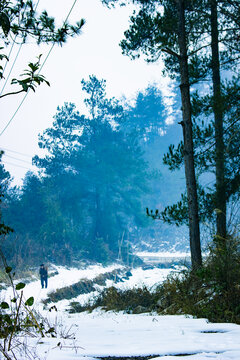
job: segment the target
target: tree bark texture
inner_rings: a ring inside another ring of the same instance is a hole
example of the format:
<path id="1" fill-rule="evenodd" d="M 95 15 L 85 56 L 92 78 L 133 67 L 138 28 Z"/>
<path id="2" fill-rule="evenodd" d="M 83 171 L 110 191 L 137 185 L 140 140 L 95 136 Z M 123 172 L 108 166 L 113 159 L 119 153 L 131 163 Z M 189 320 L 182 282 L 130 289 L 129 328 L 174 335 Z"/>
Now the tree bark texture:
<path id="1" fill-rule="evenodd" d="M 213 98 L 213 106 L 215 130 L 215 149 L 216 163 L 215 167 L 216 181 L 215 208 L 216 208 L 216 230 L 218 239 L 226 239 L 226 196 L 225 173 L 224 139 L 223 138 L 223 110 L 221 96 L 220 62 L 219 61 L 219 42 L 218 29 L 217 6 L 217 0 L 211 0 L 211 37 L 212 65 Z"/>
<path id="2" fill-rule="evenodd" d="M 196 182 L 194 162 L 193 142 L 192 135 L 191 103 L 190 100 L 190 90 L 188 68 L 187 43 L 185 25 L 185 19 L 184 0 L 177 0 L 178 14 L 178 39 L 180 54 L 179 60 L 180 62 L 180 68 L 181 86 L 180 84 L 182 107 L 182 116 L 183 120 L 182 122 L 184 146 L 184 157 L 185 173 L 187 192 L 188 204 L 189 226 L 190 245 L 192 266 L 194 268 L 201 266 L 202 262 L 200 239 L 198 208 L 197 187 Z"/>

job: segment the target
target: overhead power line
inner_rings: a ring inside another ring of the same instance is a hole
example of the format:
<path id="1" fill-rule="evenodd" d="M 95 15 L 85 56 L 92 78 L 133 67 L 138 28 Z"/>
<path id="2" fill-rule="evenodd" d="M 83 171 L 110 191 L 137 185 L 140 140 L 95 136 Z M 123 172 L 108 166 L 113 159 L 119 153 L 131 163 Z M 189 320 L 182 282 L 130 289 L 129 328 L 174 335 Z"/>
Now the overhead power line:
<path id="1" fill-rule="evenodd" d="M 1 96 L 7 84 L 9 78 L 11 74 L 16 62 L 22 48 L 23 42 L 22 42 L 19 47 L 18 51 L 12 65 L 7 77 L 5 80 L 4 84 L 1 90 L 0 94 Z"/>
<path id="2" fill-rule="evenodd" d="M 2 163 L 9 165 L 18 167 L 28 170 L 34 171 L 34 168 L 27 167 L 17 164 L 16 164 L 9 162 L 5 161 Z"/>
<path id="3" fill-rule="evenodd" d="M 32 158 L 32 156 L 28 154 L 22 153 L 17 151 L 11 150 L 7 148 L 1 146 L 1 149 L 5 151 L 7 151 L 18 154 L 19 155 L 27 157 Z"/>
<path id="4" fill-rule="evenodd" d="M 17 158 L 6 154 L 4 154 L 4 157 L 7 157 L 18 161 L 23 162 L 31 166 L 33 164 L 31 162 Z"/>
<path id="5" fill-rule="evenodd" d="M 27 91 L 17 108 L 12 116 L 2 131 L 1 130 L 0 136 L 2 136 L 2 135 L 6 130 L 15 117 L 18 112 L 23 104 L 29 92 L 30 91 Z M 39 70 L 38 74 L 42 69 L 49 57 L 55 45 L 55 43 L 53 43 L 44 61 Z M 65 25 L 74 8 L 77 2 L 77 0 L 74 0 L 74 1 L 70 10 L 65 19 L 64 23 Z"/>
<path id="6" fill-rule="evenodd" d="M 6 68 L 12 52 L 15 44 L 15 42 L 17 35 L 15 35 L 15 37 L 12 43 L 11 48 L 7 57 L 8 59 L 7 61 L 6 59 L 5 65 L 2 72 L 2 75 L 4 75 Z M 4 89 L 2 89 L 1 94 L 3 90 Z"/>
<path id="7" fill-rule="evenodd" d="M 64 21 L 63 25 L 65 25 L 69 18 L 69 17 L 71 14 L 78 0 L 74 0 L 74 1 L 71 8 L 70 9 Z M 53 43 L 46 57 L 39 70 L 39 72 L 41 71 L 49 57 L 55 45 L 55 43 Z"/>
<path id="8" fill-rule="evenodd" d="M 19 105 L 13 115 L 10 119 L 9 121 L 0 134 L 0 136 L 4 133 L 14 118 L 19 110 L 23 103 L 26 98 L 29 91 L 27 91 Z"/>

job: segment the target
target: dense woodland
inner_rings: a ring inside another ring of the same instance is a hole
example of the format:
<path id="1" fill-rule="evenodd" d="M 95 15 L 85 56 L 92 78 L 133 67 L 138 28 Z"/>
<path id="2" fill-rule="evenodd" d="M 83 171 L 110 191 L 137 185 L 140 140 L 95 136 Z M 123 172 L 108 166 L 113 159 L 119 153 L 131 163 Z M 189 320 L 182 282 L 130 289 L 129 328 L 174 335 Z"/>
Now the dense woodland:
<path id="1" fill-rule="evenodd" d="M 21 188 L 11 188 L 10 176 L 1 164 L 2 221 L 15 231 L 10 233 L 4 228 L 2 246 L 7 258 L 17 264 L 35 262 L 38 258 L 65 263 L 82 258 L 105 262 L 117 258 L 126 261 L 131 253 L 131 247 L 142 239 L 150 241 L 152 235 L 161 237 L 166 228 L 164 224 L 188 227 L 190 248 L 193 268 L 202 267 L 202 239 L 208 235 L 207 243 L 214 244 L 216 250 L 227 251 L 228 243 L 239 237 L 239 145 L 240 139 L 239 116 L 239 62 L 240 10 L 239 1 L 233 0 L 146 0 L 119 1 L 115 0 L 103 0 L 103 4 L 112 5 L 132 2 L 138 5 L 130 20 L 130 24 L 120 45 L 124 54 L 134 59 L 142 55 L 148 61 L 157 61 L 161 56 L 165 65 L 164 72 L 171 77 L 176 90 L 174 106 L 164 105 L 161 93 L 161 83 L 140 91 L 134 100 L 113 99 L 106 96 L 106 82 L 92 75 L 82 81 L 82 90 L 86 93 L 85 102 L 87 112 L 71 103 L 66 103 L 58 108 L 52 126 L 39 135 L 39 146 L 45 155 L 33 157 L 33 163 L 40 169 L 38 174 L 28 173 Z M 64 24 L 64 28 L 56 31 L 46 14 L 35 24 L 36 13 L 32 12 L 26 13 L 33 21 L 25 21 L 22 28 L 10 23 L 11 17 L 20 13 L 24 4 L 17 0 L 18 6 L 10 11 L 1 1 L 1 14 L 2 39 L 12 31 L 26 38 L 31 35 L 39 42 L 65 42 L 67 34 L 78 34 L 84 22 L 77 23 L 76 27 Z M 48 81 L 44 77 L 35 76 L 40 62 L 31 65 L 30 77 L 25 81 L 16 80 L 12 83 L 20 86 L 20 93 Z M 42 21 L 50 29 L 44 36 L 37 27 Z M 174 116 L 174 125 L 167 125 L 170 107 Z M 174 236 L 175 230 L 166 234 L 168 242 Z"/>
<path id="2" fill-rule="evenodd" d="M 39 169 L 39 175 L 27 172 L 22 188 L 11 187 L 10 175 L 2 169 L 2 179 L 5 185 L 4 192 L 5 196 L 3 214 L 5 221 L 14 231 L 5 240 L 3 247 L 5 255 L 20 266 L 24 263 L 33 264 L 40 259 L 59 263 L 68 264 L 75 260 L 92 260 L 104 262 L 115 259 L 131 262 L 132 247 L 139 244 L 139 238 L 151 243 L 151 237 L 160 237 L 169 247 L 170 229 L 157 224 L 146 216 L 146 205 L 164 207 L 169 201 L 177 199 L 176 188 L 184 188 L 184 175 L 179 181 L 176 175 L 169 183 L 169 174 L 162 165 L 163 149 L 167 150 L 170 136 L 174 137 L 180 125 L 166 125 L 167 113 L 162 100 L 161 91 L 153 86 L 137 94 L 134 105 L 130 105 L 126 99 L 122 102 L 106 97 L 106 82 L 91 75 L 88 80 L 82 80 L 82 88 L 86 95 L 85 102 L 87 115 L 83 115 L 73 103 L 67 103 L 57 109 L 52 126 L 39 135 L 39 147 L 46 153 L 43 157 L 35 156 L 32 161 Z M 160 240 L 156 241 L 160 247 Z M 164 237 L 160 234 L 165 231 Z"/>

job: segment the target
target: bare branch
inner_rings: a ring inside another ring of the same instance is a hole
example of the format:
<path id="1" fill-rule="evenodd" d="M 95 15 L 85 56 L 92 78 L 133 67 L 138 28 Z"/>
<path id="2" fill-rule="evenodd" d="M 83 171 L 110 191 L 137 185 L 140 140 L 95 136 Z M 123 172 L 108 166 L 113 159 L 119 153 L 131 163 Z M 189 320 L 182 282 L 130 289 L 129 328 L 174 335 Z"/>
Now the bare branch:
<path id="1" fill-rule="evenodd" d="M 178 58 L 180 58 L 180 54 L 179 56 L 177 53 L 170 49 L 166 47 L 161 49 L 162 51 L 167 53 Z"/>
<path id="2" fill-rule="evenodd" d="M 18 93 L 26 92 L 26 91 L 22 89 L 23 90 L 21 90 L 14 92 L 7 93 L 0 96 L 0 98 L 2 98 L 6 96 L 20 94 Z"/>

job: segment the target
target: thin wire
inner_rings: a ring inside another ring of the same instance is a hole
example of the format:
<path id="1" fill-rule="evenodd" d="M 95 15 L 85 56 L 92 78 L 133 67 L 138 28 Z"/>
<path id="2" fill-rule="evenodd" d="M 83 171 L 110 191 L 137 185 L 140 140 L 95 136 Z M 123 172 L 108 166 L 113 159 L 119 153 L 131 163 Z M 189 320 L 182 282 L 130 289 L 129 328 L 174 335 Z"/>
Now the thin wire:
<path id="1" fill-rule="evenodd" d="M 1 130 L 0 136 L 2 136 L 2 135 L 6 130 L 15 117 L 21 107 L 27 96 L 29 92 L 29 90 L 28 90 L 17 108 L 13 115 L 10 119 L 9 121 L 2 131 Z M 48 53 L 42 65 L 39 70 L 39 72 L 40 72 L 45 64 L 51 53 L 55 45 L 55 43 L 54 42 Z M 77 1 L 78 0 L 75 0 L 64 22 L 65 25 L 67 21 Z"/>
<path id="2" fill-rule="evenodd" d="M 8 155 L 4 153 L 3 157 L 7 157 L 21 162 L 25 163 L 29 165 L 32 165 L 32 163 L 28 161 L 17 158 L 10 155 Z"/>
<path id="3" fill-rule="evenodd" d="M 19 167 L 24 169 L 31 170 L 35 170 L 32 168 L 28 167 L 28 168 L 24 166 L 18 165 L 20 164 L 16 164 L 9 162 L 3 161 L 4 164 L 6 164 Z"/>
<path id="4" fill-rule="evenodd" d="M 2 150 L 7 151 L 18 154 L 19 155 L 20 155 L 27 157 L 32 158 L 32 156 L 28 154 L 23 153 L 8 149 L 4 147 L 1 147 L 1 149 L 4 149 Z"/>
<path id="5" fill-rule="evenodd" d="M 23 41 L 20 45 L 16 56 L 10 70 L 4 84 L 1 90 L 0 94 L 1 96 L 7 84 L 9 78 L 12 72 L 14 66 L 16 62 L 22 48 L 23 43 Z"/>
<path id="6" fill-rule="evenodd" d="M 64 26 L 68 20 L 68 19 L 70 15 L 73 10 L 74 6 L 75 7 L 77 0 L 75 0 L 73 3 L 73 4 L 70 10 L 69 11 L 69 12 L 64 22 Z"/>
<path id="7" fill-rule="evenodd" d="M 50 55 L 56 43 L 53 43 L 46 57 L 39 70 L 39 72 L 41 71 Z M 79 0 L 75 0 L 73 3 L 73 4 L 63 24 L 63 26 L 65 25 L 68 20 L 68 19 L 71 14 L 71 11 L 72 13 L 74 6 L 75 8 L 76 2 Z M 1 137 L 1 133 L 0 135 Z"/>
<path id="8" fill-rule="evenodd" d="M 2 75 L 4 75 L 4 73 L 8 64 L 9 59 L 11 55 L 13 48 L 14 47 L 17 36 L 16 34 L 15 37 L 12 43 L 12 45 L 10 50 L 8 56 L 7 55 L 8 60 L 6 60 L 5 65 L 3 69 Z"/>
<path id="9" fill-rule="evenodd" d="M 3 134 L 10 124 L 16 115 L 22 105 L 26 98 L 29 91 L 27 91 L 19 105 L 11 118 L 0 134 L 0 136 Z"/>

